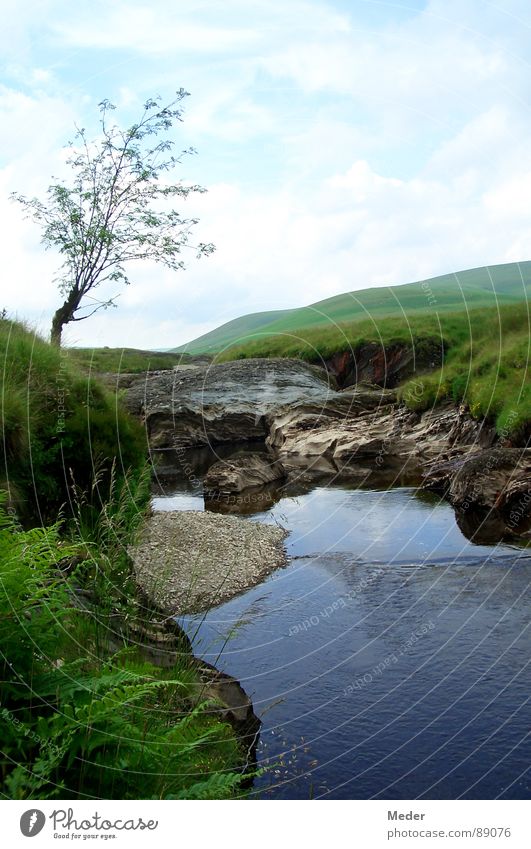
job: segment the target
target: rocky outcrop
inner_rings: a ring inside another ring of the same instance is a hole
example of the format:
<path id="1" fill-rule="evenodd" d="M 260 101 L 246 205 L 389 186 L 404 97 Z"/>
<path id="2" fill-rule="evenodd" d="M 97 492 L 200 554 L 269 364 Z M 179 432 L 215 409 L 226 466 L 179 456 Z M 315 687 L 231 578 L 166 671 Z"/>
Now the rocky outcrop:
<path id="1" fill-rule="evenodd" d="M 517 449 L 502 447 L 495 447 L 488 450 L 481 451 L 463 459 L 454 473 L 447 491 L 447 498 L 455 508 L 457 521 L 467 536 L 479 541 L 489 542 L 495 539 L 517 537 L 531 540 L 531 449 Z"/>
<path id="2" fill-rule="evenodd" d="M 492 534 L 495 538 L 527 535 L 528 512 L 525 452 L 506 447 L 503 454 L 488 453 L 496 442 L 495 428 L 472 418 L 467 408 L 448 403 L 417 414 L 398 402 L 395 392 L 372 383 L 359 383 L 341 392 L 326 371 L 298 360 L 264 359 L 239 361 L 171 373 L 165 372 L 133 380 L 125 393 L 128 409 L 144 417 L 152 449 L 176 449 L 179 458 L 186 448 L 219 445 L 220 453 L 232 451 L 234 444 L 260 439 L 275 458 L 270 461 L 231 458 L 213 466 L 206 476 L 205 491 L 208 509 L 220 513 L 248 513 L 265 511 L 278 498 L 283 471 L 277 463 L 278 459 L 288 471 L 291 483 L 322 476 L 345 476 L 362 479 L 375 475 L 380 483 L 416 483 L 422 475 L 425 487 L 443 493 L 455 507 L 461 527 L 467 536 Z M 465 483 L 472 472 L 488 483 L 481 497 L 467 498 Z M 258 492 L 260 497 L 244 502 L 245 491 Z M 373 379 L 382 380 L 379 368 L 370 372 Z M 481 477 L 481 462 L 487 466 Z M 472 464 L 477 454 L 479 466 Z M 392 362 L 398 367 L 398 355 Z"/>
<path id="3" fill-rule="evenodd" d="M 321 368 L 309 365 L 299 360 L 281 359 L 248 359 L 184 371 L 164 372 L 141 377 L 126 390 L 124 401 L 130 412 L 143 417 L 152 449 L 185 448 L 261 439 L 265 439 L 267 432 L 266 417 L 276 410 L 287 405 L 304 402 L 322 405 L 332 396 L 337 394 L 335 381 Z"/>
<path id="4" fill-rule="evenodd" d="M 272 456 L 268 456 L 256 454 L 242 455 L 226 460 L 221 460 L 212 465 L 206 475 L 203 482 L 205 498 L 211 498 L 238 493 L 250 488 L 263 486 L 286 477 L 286 471 L 282 464 Z"/>
<path id="5" fill-rule="evenodd" d="M 336 353 L 325 361 L 326 368 L 336 379 L 341 388 L 348 387 L 364 381 L 383 387 L 392 388 L 413 375 L 433 369 L 441 365 L 444 354 L 444 347 L 441 341 L 430 339 L 417 339 L 410 344 L 399 342 L 384 346 L 375 342 L 370 342 Z"/>
<path id="6" fill-rule="evenodd" d="M 198 702 L 209 702 L 208 710 L 216 715 L 220 720 L 229 722 L 233 728 L 246 754 L 247 761 L 244 767 L 251 767 L 255 761 L 256 748 L 261 722 L 254 712 L 252 701 L 240 684 L 235 678 L 219 670 L 214 666 L 200 659 L 194 659 L 194 666 L 199 675 L 200 682 L 196 688 L 196 698 Z"/>
<path id="7" fill-rule="evenodd" d="M 284 462 L 294 457 L 307 458 L 309 463 L 318 457 L 320 464 L 324 459 L 338 472 L 354 472 L 364 474 L 387 468 L 416 467 L 420 469 L 429 463 L 445 461 L 493 441 L 494 433 L 469 417 L 464 408 L 458 409 L 453 405 L 441 406 L 421 414 L 414 413 L 393 403 L 393 392 L 362 391 L 358 397 L 357 389 L 344 394 L 344 404 L 349 400 L 348 415 L 343 404 L 331 402 L 321 410 L 311 410 L 301 405 L 284 411 L 270 421 L 270 436 L 268 442 Z"/>

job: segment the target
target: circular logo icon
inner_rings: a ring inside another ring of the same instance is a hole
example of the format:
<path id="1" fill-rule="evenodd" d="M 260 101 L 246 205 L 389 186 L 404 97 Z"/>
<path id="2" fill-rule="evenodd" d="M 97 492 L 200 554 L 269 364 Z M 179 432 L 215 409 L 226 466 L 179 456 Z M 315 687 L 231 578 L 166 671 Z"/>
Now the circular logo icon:
<path id="1" fill-rule="evenodd" d="M 37 809 L 29 809 L 23 813 L 20 819 L 20 828 L 23 835 L 27 837 L 32 837 L 40 833 L 45 824 L 46 820 L 45 814 L 41 811 Z"/>

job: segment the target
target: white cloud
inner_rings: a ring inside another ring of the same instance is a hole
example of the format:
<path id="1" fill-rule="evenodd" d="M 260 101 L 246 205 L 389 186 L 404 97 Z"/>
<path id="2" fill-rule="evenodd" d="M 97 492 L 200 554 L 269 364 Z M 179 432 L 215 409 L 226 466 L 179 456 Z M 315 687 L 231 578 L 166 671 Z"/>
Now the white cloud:
<path id="1" fill-rule="evenodd" d="M 348 19 L 325 4 L 298 0 L 287 4 L 281 0 L 227 0 L 221 5 L 213 0 L 197 3 L 169 3 L 164 0 L 155 0 L 151 3 L 116 2 L 111 5 L 101 0 L 85 10 L 69 6 L 64 17 L 53 24 L 53 30 L 62 42 L 75 46 L 117 49 L 130 49 L 145 53 L 158 54 L 180 50 L 192 53 L 214 54 L 238 51 L 251 53 L 270 41 L 274 41 L 277 34 L 284 38 L 288 31 L 298 37 L 309 32 L 322 33 L 336 33 L 348 30 Z"/>
<path id="2" fill-rule="evenodd" d="M 122 4 L 116 8 L 110 8 L 103 22 L 92 14 L 87 16 L 84 21 L 77 20 L 72 23 L 57 24 L 56 31 L 60 38 L 71 45 L 81 47 L 94 47 L 108 49 L 126 49 L 155 54 L 164 53 L 170 50 L 184 50 L 188 52 L 209 53 L 224 53 L 243 47 L 249 48 L 257 38 L 256 32 L 240 28 L 232 29 L 211 26 L 204 24 L 184 24 L 174 15 L 162 17 L 154 7 L 131 8 L 130 4 Z"/>
<path id="3" fill-rule="evenodd" d="M 518 173 L 485 193 L 484 198 L 484 205 L 493 218 L 500 222 L 508 220 L 526 222 L 531 214 L 531 170 L 526 170 Z"/>

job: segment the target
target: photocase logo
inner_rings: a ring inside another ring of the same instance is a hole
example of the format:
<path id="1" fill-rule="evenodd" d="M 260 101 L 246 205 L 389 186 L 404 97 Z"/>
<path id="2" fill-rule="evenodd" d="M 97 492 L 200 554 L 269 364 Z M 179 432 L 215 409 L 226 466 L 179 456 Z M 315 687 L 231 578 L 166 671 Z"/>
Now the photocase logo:
<path id="1" fill-rule="evenodd" d="M 45 824 L 46 820 L 45 814 L 41 811 L 37 809 L 30 809 L 23 813 L 20 819 L 20 828 L 23 835 L 27 837 L 32 837 L 40 833 Z"/>

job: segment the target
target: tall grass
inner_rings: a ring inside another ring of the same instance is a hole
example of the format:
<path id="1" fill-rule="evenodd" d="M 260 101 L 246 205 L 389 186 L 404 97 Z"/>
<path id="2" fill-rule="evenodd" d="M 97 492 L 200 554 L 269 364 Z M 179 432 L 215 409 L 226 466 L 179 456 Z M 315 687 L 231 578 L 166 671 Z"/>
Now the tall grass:
<path id="1" fill-rule="evenodd" d="M 116 397 L 96 381 L 73 365 L 67 353 L 52 346 L 22 324 L 4 319 L 0 321 L 0 367 L 1 371 L 0 426 L 2 431 L 0 485 L 9 492 L 20 516 L 28 523 L 53 521 L 62 506 L 69 512 L 70 488 L 73 479 L 79 488 L 94 492 L 96 506 L 106 500 L 113 462 L 119 475 L 129 469 L 141 470 L 146 456 L 146 440 L 141 426 L 123 411 Z M 92 485 L 97 471 L 100 485 L 95 490 Z"/>

